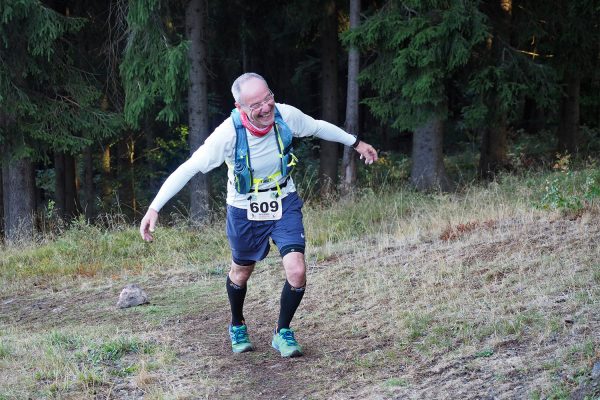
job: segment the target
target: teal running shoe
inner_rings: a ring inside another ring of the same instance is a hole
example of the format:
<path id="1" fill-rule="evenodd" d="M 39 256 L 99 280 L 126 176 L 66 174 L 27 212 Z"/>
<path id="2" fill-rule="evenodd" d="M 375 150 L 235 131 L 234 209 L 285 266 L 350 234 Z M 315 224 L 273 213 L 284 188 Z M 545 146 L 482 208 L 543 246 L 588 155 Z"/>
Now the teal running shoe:
<path id="1" fill-rule="evenodd" d="M 229 334 L 231 339 L 232 345 L 232 351 L 235 353 L 241 353 L 250 351 L 254 350 L 254 347 L 250 341 L 249 338 L 246 325 L 235 326 L 229 325 Z"/>
<path id="2" fill-rule="evenodd" d="M 279 351 L 282 357 L 295 357 L 303 355 L 301 347 L 295 339 L 293 329 L 288 329 L 282 328 L 279 332 L 275 332 L 273 336 L 272 343 L 272 347 Z"/>

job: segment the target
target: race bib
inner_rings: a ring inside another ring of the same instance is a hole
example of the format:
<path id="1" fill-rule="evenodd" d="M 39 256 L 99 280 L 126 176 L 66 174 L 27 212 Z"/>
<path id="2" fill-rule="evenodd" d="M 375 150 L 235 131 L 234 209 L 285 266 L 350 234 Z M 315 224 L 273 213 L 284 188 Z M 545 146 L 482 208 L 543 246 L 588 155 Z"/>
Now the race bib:
<path id="1" fill-rule="evenodd" d="M 277 191 L 269 191 L 265 192 L 259 192 L 257 193 L 253 192 L 249 198 L 249 204 L 247 210 L 247 216 L 248 220 L 258 221 L 279 220 L 282 216 L 282 203 L 281 198 L 277 195 Z"/>

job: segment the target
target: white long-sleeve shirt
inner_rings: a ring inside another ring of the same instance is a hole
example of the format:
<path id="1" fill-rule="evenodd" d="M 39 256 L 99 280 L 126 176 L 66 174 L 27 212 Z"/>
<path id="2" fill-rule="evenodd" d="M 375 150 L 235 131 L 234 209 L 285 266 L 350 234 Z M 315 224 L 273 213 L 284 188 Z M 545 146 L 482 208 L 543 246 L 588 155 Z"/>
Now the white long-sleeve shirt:
<path id="1" fill-rule="evenodd" d="M 153 210 L 160 211 L 164 204 L 180 191 L 187 182 L 198 172 L 206 173 L 225 162 L 228 167 L 227 204 L 240 208 L 248 208 L 247 195 L 242 195 L 235 190 L 233 173 L 236 138 L 236 132 L 231 116 L 221 123 L 197 150 L 166 179 L 150 206 Z M 336 126 L 326 121 L 314 119 L 292 106 L 278 103 L 276 105 L 283 119 L 291 130 L 294 137 L 302 137 L 315 136 L 325 140 L 337 142 L 350 146 L 355 142 L 355 137 Z M 279 150 L 277 145 L 275 132 L 273 129 L 263 137 L 256 137 L 246 130 L 248 141 L 250 160 L 254 178 L 266 178 L 280 170 Z M 282 188 L 282 198 L 296 190 L 293 181 L 290 177 L 285 188 Z M 274 187 L 276 183 L 267 180 L 259 185 L 259 189 Z M 281 176 L 280 183 L 286 179 Z"/>

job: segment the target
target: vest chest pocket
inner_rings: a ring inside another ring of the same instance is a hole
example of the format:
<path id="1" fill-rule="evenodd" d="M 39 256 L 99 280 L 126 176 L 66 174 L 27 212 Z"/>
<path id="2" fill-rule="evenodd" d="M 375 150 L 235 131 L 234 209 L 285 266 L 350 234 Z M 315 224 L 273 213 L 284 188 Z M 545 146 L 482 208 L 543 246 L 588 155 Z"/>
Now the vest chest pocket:
<path id="1" fill-rule="evenodd" d="M 251 190 L 253 181 L 252 176 L 252 172 L 246 160 L 241 160 L 234 165 L 234 177 L 235 181 L 234 184 L 237 191 L 242 194 L 246 194 Z"/>

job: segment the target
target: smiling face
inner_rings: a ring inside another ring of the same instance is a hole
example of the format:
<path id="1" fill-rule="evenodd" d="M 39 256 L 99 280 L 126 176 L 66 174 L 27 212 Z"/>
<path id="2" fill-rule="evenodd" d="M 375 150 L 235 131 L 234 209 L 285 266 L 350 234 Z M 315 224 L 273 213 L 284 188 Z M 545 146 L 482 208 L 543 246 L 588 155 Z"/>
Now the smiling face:
<path id="1" fill-rule="evenodd" d="M 275 103 L 272 93 L 265 82 L 255 77 L 244 82 L 240 87 L 240 103 L 236 102 L 235 105 L 237 109 L 244 112 L 248 115 L 248 119 L 258 128 L 263 128 L 270 126 L 274 123 L 274 111 Z"/>

